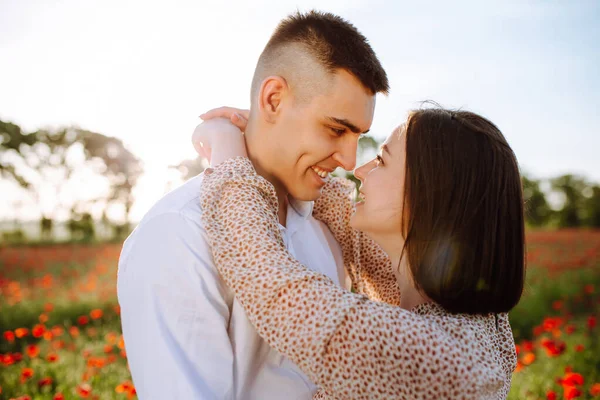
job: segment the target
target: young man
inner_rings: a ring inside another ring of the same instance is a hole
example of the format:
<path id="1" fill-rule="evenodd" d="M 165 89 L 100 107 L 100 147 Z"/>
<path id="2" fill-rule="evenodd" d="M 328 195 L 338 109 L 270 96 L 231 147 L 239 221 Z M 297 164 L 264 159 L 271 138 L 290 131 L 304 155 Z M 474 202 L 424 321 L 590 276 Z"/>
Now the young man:
<path id="1" fill-rule="evenodd" d="M 197 200 L 203 177 L 202 173 L 167 195 L 150 210 L 124 245 L 119 265 L 118 294 L 122 312 L 122 326 L 132 376 L 141 399 L 183 398 L 188 399 L 310 399 L 317 389 L 295 365 L 269 347 L 256 332 L 230 290 L 223 284 L 213 263 L 200 216 L 202 212 Z M 371 127 L 376 93 L 388 91 L 387 75 L 365 38 L 349 22 L 329 13 L 310 12 L 289 16 L 279 24 L 259 59 L 252 84 L 251 110 L 246 135 L 248 153 L 258 172 L 275 186 L 279 201 L 279 217 L 284 240 L 289 251 L 304 264 L 327 275 L 338 284 L 347 285 L 340 248 L 326 226 L 312 217 L 312 201 L 318 197 L 329 173 L 339 166 L 349 171 L 354 168 L 358 138 Z"/>

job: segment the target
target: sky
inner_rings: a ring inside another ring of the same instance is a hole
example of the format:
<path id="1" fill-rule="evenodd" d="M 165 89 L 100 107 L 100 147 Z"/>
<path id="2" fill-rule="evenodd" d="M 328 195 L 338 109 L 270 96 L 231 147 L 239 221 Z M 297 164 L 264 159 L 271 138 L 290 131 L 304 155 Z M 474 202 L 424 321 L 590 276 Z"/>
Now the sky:
<path id="1" fill-rule="evenodd" d="M 72 125 L 120 138 L 144 162 L 145 172 L 136 189 L 132 219 L 137 220 L 165 193 L 167 181 L 173 177 L 167 166 L 196 156 L 189 140 L 202 112 L 224 104 L 248 108 L 250 85 L 256 62 L 278 21 L 294 11 L 316 9 L 337 13 L 354 24 L 369 40 L 390 77 L 390 96 L 378 96 L 371 133 L 383 140 L 422 100 L 434 100 L 444 106 L 468 109 L 480 113 L 498 125 L 515 152 L 523 170 L 539 179 L 573 172 L 600 183 L 600 1 L 422 1 L 336 0 L 304 1 L 278 0 L 181 1 L 93 0 L 0 0 L 0 119 L 11 121 L 30 131 L 45 127 Z M 13 218 L 17 212 L 13 205 L 25 195 L 6 182 L 0 182 L 0 219 Z M 36 204 L 30 202 L 17 210 L 24 217 L 35 215 Z M 83 181 L 80 190 L 88 190 Z"/>

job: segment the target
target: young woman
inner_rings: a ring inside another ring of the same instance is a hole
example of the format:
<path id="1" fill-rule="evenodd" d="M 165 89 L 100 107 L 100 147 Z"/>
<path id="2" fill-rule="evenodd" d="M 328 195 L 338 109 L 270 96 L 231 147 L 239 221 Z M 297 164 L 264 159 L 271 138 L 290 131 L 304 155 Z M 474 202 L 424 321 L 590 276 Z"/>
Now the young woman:
<path id="1" fill-rule="evenodd" d="M 389 136 L 377 158 L 357 169 L 362 201 L 352 204 L 353 183 L 339 178 L 325 182 L 321 197 L 315 202 L 314 215 L 327 224 L 343 248 L 345 263 L 358 294 L 343 290 L 326 277 L 301 265 L 286 251 L 278 230 L 276 196 L 272 185 L 256 173 L 239 142 L 244 140 L 238 129 L 222 119 L 208 120 L 197 128 L 194 140 L 212 148 L 212 160 L 226 160 L 206 173 L 200 198 L 204 222 L 218 270 L 237 296 L 258 332 L 269 344 L 296 363 L 321 389 L 315 398 L 362 399 L 506 399 L 516 361 L 515 346 L 507 314 L 520 300 L 524 282 L 524 227 L 522 189 L 516 157 L 498 128 L 486 119 L 471 112 L 425 109 L 412 112 L 406 121 Z M 231 120 L 242 129 L 245 123 L 244 117 L 236 113 Z"/>

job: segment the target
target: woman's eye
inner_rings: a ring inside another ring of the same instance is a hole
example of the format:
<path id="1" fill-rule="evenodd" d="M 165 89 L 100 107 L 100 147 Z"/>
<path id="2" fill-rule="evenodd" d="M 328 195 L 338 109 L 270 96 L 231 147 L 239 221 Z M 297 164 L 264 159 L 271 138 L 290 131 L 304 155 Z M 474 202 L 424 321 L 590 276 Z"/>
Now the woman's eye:
<path id="1" fill-rule="evenodd" d="M 383 160 L 381 156 L 379 155 L 376 156 L 376 160 L 377 166 L 378 166 L 383 164 Z"/>

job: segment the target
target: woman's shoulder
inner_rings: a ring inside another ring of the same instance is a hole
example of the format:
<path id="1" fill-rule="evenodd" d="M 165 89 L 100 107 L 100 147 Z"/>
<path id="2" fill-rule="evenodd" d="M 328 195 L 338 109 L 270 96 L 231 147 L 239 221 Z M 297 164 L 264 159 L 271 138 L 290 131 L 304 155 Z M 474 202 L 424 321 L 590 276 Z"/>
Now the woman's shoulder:
<path id="1" fill-rule="evenodd" d="M 442 332 L 454 341 L 464 342 L 467 347 L 478 341 L 486 342 L 490 339 L 497 342 L 506 343 L 514 350 L 514 340 L 512 336 L 512 331 L 508 319 L 508 314 L 504 313 L 494 314 L 492 313 L 483 315 L 479 314 L 453 313 L 446 310 L 440 305 L 434 302 L 426 302 L 415 307 L 410 311 L 421 316 L 432 323 Z"/>
<path id="2" fill-rule="evenodd" d="M 438 333 L 437 339 L 438 343 L 445 347 L 446 353 L 454 351 L 458 355 L 453 364 L 471 372 L 472 379 L 479 380 L 480 391 L 485 392 L 490 389 L 494 395 L 510 386 L 510 378 L 516 366 L 516 353 L 514 341 L 506 313 L 479 315 L 450 313 L 438 304 L 432 302 L 419 305 L 410 311 L 424 318 L 429 324 L 429 329 L 434 330 Z"/>

